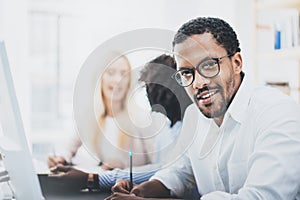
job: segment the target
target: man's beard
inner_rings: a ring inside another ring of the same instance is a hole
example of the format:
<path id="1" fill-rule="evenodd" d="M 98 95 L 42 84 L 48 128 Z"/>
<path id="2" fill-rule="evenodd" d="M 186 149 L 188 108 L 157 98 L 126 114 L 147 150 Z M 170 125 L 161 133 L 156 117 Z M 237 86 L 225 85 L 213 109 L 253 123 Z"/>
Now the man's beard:
<path id="1" fill-rule="evenodd" d="M 204 87 L 199 89 L 196 95 L 194 95 L 194 100 L 196 103 L 202 114 L 208 118 L 217 118 L 225 115 L 226 112 L 232 101 L 234 95 L 230 95 L 226 98 L 225 96 L 223 87 L 220 85 L 214 86 L 216 87 L 211 88 L 207 86 Z M 208 91 L 212 89 L 217 89 L 218 91 L 219 92 L 215 95 L 219 95 L 222 97 L 218 99 L 216 99 L 211 103 L 204 105 L 200 106 L 199 104 L 199 100 L 197 99 L 197 95 L 204 91 Z M 227 87 L 228 88 L 226 88 L 229 93 L 229 94 L 233 94 L 233 92 L 235 84 L 233 77 L 230 77 L 228 82 L 226 83 Z M 207 107 L 203 109 L 203 106 Z"/>

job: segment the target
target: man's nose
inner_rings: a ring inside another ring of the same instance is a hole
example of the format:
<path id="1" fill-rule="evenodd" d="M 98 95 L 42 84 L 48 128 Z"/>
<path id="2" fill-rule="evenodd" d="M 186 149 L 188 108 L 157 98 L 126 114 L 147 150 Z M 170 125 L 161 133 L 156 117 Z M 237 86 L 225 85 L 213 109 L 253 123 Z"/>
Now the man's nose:
<path id="1" fill-rule="evenodd" d="M 199 73 L 196 69 L 195 71 L 195 76 L 194 81 L 192 85 L 193 88 L 196 89 L 202 88 L 207 85 L 209 84 L 210 80 L 211 79 L 203 77 L 200 73 L 199 75 Z"/>

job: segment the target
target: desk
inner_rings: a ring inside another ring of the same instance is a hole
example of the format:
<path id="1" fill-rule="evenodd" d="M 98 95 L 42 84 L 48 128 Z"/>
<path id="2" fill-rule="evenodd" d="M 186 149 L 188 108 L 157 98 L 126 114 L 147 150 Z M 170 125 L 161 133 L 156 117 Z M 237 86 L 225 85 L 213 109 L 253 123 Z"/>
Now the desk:
<path id="1" fill-rule="evenodd" d="M 83 200 L 81 199 L 88 200 L 103 200 L 111 194 L 109 193 L 91 192 L 75 192 L 73 193 L 69 193 L 65 194 L 57 193 L 58 194 L 52 193 L 44 193 L 45 200 Z"/>
<path id="2" fill-rule="evenodd" d="M 100 192 L 96 191 L 90 192 L 88 190 L 80 191 L 68 190 L 66 187 L 67 191 L 59 184 L 62 182 L 57 182 L 57 181 L 50 178 L 46 175 L 39 174 L 38 176 L 42 192 L 46 200 L 75 200 L 79 199 L 92 200 L 102 200 L 109 196 L 112 193 L 108 192 Z"/>

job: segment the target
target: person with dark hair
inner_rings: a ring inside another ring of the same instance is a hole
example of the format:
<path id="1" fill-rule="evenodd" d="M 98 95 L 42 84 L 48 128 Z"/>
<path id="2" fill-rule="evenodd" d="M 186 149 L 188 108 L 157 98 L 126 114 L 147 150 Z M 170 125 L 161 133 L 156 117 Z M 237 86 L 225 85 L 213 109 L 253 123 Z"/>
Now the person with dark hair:
<path id="1" fill-rule="evenodd" d="M 182 197 L 185 192 L 196 183 L 198 191 L 201 196 L 201 200 L 247 199 L 258 199 L 262 200 L 277 199 L 291 200 L 300 199 L 300 169 L 299 165 L 300 155 L 300 106 L 289 97 L 275 89 L 263 86 L 254 86 L 242 70 L 243 64 L 237 35 L 228 23 L 221 19 L 208 17 L 199 17 L 186 23 L 179 29 L 174 38 L 173 45 L 174 53 L 178 71 L 172 75 L 179 85 L 186 88 L 189 95 L 194 101 L 194 105 L 190 106 L 186 111 L 181 132 L 178 141 L 192 135 L 189 148 L 180 160 L 170 167 L 157 172 L 149 181 L 135 186 L 130 192 L 126 186 L 126 182 L 120 182 L 113 187 L 114 194 L 106 199 L 124 199 L 163 198 Z"/>
<path id="2" fill-rule="evenodd" d="M 170 153 L 169 151 L 173 149 L 174 144 L 179 134 L 182 124 L 181 122 L 186 109 L 192 102 L 185 90 L 181 86 L 176 83 L 176 81 L 170 77 L 176 72 L 176 64 L 174 58 L 168 55 L 164 54 L 154 59 L 145 65 L 141 72 L 139 80 L 145 83 L 146 91 L 147 96 L 151 107 L 152 115 L 152 119 L 158 123 L 162 124 L 160 115 L 166 116 L 169 120 L 166 125 L 164 129 L 160 131 L 160 134 L 157 134 L 155 140 L 156 146 L 155 151 L 159 153 L 154 154 L 154 161 L 157 163 L 166 162 L 170 161 Z"/>
<path id="3" fill-rule="evenodd" d="M 146 64 L 141 72 L 140 81 L 145 82 L 146 91 L 149 102 L 152 107 L 152 111 L 164 113 L 170 120 L 172 126 L 178 121 L 182 120 L 185 110 L 192 102 L 186 93 L 186 91 L 173 80 L 175 79 L 166 78 L 166 74 L 170 76 L 175 72 L 176 68 L 176 64 L 174 59 L 170 56 L 163 54 Z M 160 103 L 161 107 L 155 107 L 155 105 Z M 165 108 L 165 111 L 160 110 Z"/>
<path id="4" fill-rule="evenodd" d="M 157 134 L 156 132 L 155 144 L 155 148 L 152 156 L 152 160 L 151 164 L 134 167 L 133 172 L 134 182 L 139 184 L 148 180 L 161 167 L 166 164 L 166 158 L 172 149 L 172 144 L 175 143 L 181 129 L 181 123 L 185 110 L 192 102 L 184 89 L 176 83 L 176 81 L 170 77 L 176 70 L 176 65 L 174 59 L 167 55 L 163 54 L 146 64 L 142 70 L 139 81 L 145 82 L 146 92 L 151 107 L 152 119 L 161 128 Z M 116 169 L 102 171 L 97 174 L 93 174 L 94 179 L 87 186 L 89 174 L 76 169 L 71 166 L 64 166 L 60 165 L 52 168 L 52 172 L 65 172 L 51 177 L 58 179 L 58 184 L 63 188 L 71 190 L 83 189 L 87 187 L 92 190 L 109 191 L 116 181 L 120 179 L 129 180 L 130 177 L 127 169 L 123 169 L 115 168 Z M 161 76 L 161 72 L 168 74 L 168 78 Z M 154 134 L 152 130 L 144 130 Z"/>

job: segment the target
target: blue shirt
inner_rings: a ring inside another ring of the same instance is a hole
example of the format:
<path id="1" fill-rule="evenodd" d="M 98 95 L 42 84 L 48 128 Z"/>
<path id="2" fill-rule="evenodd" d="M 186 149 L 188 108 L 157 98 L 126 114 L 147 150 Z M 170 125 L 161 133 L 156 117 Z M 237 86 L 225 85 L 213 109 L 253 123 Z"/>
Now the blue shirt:
<path id="1" fill-rule="evenodd" d="M 159 170 L 162 164 L 163 158 L 162 152 L 166 153 L 163 150 L 171 146 L 178 136 L 181 129 L 181 125 L 182 125 L 181 121 L 177 121 L 171 128 L 171 123 L 168 119 L 160 131 L 155 140 L 156 146 L 155 144 L 156 149 L 154 158 L 152 164 L 137 167 L 133 167 L 133 182 L 137 184 L 147 181 Z M 122 169 L 117 168 L 110 170 L 102 171 L 98 173 L 99 177 L 99 182 L 100 190 L 104 191 L 106 190 L 110 190 L 112 186 L 116 183 L 116 181 L 121 179 L 124 180 L 129 180 L 129 169 Z"/>

